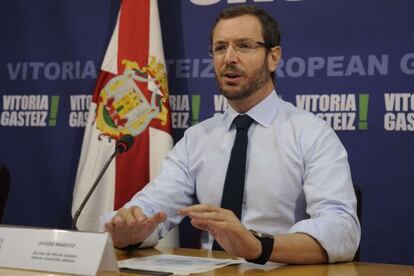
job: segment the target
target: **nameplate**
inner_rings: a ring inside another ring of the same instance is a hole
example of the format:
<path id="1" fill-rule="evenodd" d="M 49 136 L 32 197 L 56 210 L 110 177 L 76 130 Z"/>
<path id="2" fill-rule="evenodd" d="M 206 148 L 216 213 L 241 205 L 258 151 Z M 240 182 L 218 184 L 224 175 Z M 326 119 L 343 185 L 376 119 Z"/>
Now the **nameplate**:
<path id="1" fill-rule="evenodd" d="M 102 271 L 109 271 L 118 272 L 117 261 L 111 238 L 108 233 L 97 233 L 47 229 L 0 226 L 0 267 L 35 270 L 86 275 L 94 275 Z"/>

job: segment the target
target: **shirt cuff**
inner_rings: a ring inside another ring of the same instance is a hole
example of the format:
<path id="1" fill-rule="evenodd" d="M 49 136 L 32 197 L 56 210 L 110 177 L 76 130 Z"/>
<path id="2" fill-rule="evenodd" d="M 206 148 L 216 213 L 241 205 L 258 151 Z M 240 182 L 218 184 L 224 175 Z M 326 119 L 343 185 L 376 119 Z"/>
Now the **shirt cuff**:
<path id="1" fill-rule="evenodd" d="M 358 241 L 356 237 L 356 233 L 351 233 L 350 227 L 343 225 L 338 225 L 338 223 L 334 223 L 321 219 L 306 219 L 295 224 L 289 231 L 289 233 L 304 233 L 314 238 L 325 250 L 329 259 L 329 263 L 352 261 L 358 246 Z"/>

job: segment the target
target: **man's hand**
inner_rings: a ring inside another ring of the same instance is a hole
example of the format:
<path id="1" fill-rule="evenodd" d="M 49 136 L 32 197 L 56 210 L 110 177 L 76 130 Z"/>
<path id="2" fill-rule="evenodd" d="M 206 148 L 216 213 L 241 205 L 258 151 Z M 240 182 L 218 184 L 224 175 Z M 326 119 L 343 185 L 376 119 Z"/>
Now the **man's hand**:
<path id="1" fill-rule="evenodd" d="M 106 223 L 105 226 L 106 231 L 110 233 L 115 247 L 125 247 L 132 244 L 136 244 L 145 240 L 154 231 L 158 224 L 164 221 L 167 217 L 164 212 L 160 212 L 156 214 L 152 217 L 148 217 L 143 213 L 141 208 L 134 206 L 127 209 L 123 208 L 119 209 L 116 214 L 109 223 Z"/>
<path id="2" fill-rule="evenodd" d="M 192 225 L 197 228 L 203 230 L 208 231 L 221 246 L 225 250 L 229 253 L 236 256 L 248 259 L 254 259 L 260 256 L 262 248 L 261 247 L 261 243 L 251 234 L 249 230 L 244 227 L 232 211 L 212 205 L 204 204 L 199 204 L 179 209 L 179 214 L 183 216 L 190 216 Z"/>

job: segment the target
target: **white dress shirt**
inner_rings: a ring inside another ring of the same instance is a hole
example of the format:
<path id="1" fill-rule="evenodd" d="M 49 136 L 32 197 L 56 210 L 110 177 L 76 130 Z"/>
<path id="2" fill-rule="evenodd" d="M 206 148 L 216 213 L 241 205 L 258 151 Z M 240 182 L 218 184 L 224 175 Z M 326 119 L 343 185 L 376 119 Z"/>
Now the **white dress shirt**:
<path id="1" fill-rule="evenodd" d="M 326 122 L 310 113 L 299 109 L 281 99 L 274 92 L 246 113 L 255 120 L 248 132 L 248 142 L 246 166 L 246 178 L 241 221 L 246 228 L 275 235 L 283 233 L 305 233 L 316 239 L 326 251 L 330 262 L 347 261 L 352 259 L 358 247 L 360 236 L 360 225 L 356 213 L 356 203 L 346 151 L 335 133 Z M 198 203 L 206 203 L 220 206 L 225 176 L 236 131 L 231 121 L 239 114 L 229 106 L 228 110 L 189 128 L 164 161 L 160 174 L 128 202 L 124 207 L 140 206 L 148 216 L 161 211 L 166 212 L 168 217 L 143 244 L 151 247 L 183 218 L 177 214 L 179 208 Z M 202 247 L 210 249 L 213 241 L 212 236 L 205 232 L 202 236 Z M 102 223 L 109 221 L 114 213 L 109 213 L 102 217 Z"/>

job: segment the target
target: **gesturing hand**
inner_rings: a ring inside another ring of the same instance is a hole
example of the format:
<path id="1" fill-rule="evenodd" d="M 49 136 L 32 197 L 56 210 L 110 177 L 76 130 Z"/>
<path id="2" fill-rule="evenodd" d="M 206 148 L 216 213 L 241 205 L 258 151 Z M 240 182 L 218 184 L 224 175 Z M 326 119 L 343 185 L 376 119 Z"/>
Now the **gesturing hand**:
<path id="1" fill-rule="evenodd" d="M 142 212 L 141 208 L 135 206 L 127 209 L 123 208 L 119 209 L 116 214 L 109 223 L 106 223 L 105 226 L 106 231 L 110 233 L 112 237 L 113 242 L 115 247 L 124 247 L 132 244 L 136 244 L 145 240 L 154 231 L 158 224 L 162 222 L 166 219 L 166 215 L 163 211 L 156 214 L 152 217 L 148 217 Z"/>
<path id="2" fill-rule="evenodd" d="M 261 253 L 261 243 L 251 234 L 249 230 L 244 227 L 232 211 L 212 205 L 204 204 L 199 204 L 179 209 L 179 214 L 183 216 L 190 216 L 192 225 L 197 228 L 203 230 L 208 231 L 221 246 L 229 253 L 236 256 L 248 259 L 256 259 Z"/>

